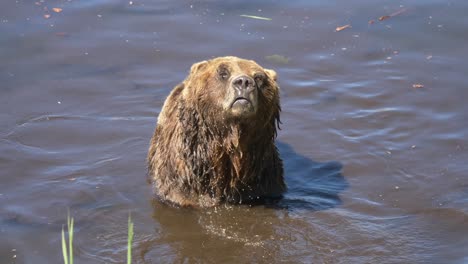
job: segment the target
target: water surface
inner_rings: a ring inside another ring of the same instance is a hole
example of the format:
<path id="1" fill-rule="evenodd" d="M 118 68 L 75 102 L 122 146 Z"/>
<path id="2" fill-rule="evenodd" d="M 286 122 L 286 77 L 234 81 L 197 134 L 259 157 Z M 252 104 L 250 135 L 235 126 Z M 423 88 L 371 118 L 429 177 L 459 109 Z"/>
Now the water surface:
<path id="1" fill-rule="evenodd" d="M 61 263 L 60 232 L 68 210 L 75 219 L 75 263 L 123 263 L 126 255 L 127 218 L 130 211 L 135 224 L 134 263 L 248 263 L 468 263 L 468 231 L 468 82 L 465 77 L 468 34 L 467 2 L 442 0 L 356 1 L 124 1 L 19 1 L 4 2 L 0 11 L 0 252 L 1 263 Z M 202 211 L 171 208 L 153 201 L 150 187 L 146 182 L 145 156 L 158 114 L 169 91 L 185 77 L 192 63 L 226 54 L 255 60 L 261 65 L 278 71 L 282 102 L 282 128 L 278 137 L 289 189 L 279 206 L 224 206 Z M 267 16 L 270 20 L 253 19 L 239 15 Z M 348 25 L 352 26 L 336 33 L 336 27 Z M 378 17 L 394 14 L 381 22 Z M 62 13 L 53 12 L 54 7 L 62 8 Z"/>

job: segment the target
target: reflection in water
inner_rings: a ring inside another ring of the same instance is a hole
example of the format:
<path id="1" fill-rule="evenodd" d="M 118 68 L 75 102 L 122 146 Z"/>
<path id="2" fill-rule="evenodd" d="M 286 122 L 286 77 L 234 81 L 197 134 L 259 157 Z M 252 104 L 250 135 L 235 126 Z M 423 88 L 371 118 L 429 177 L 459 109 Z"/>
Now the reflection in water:
<path id="1" fill-rule="evenodd" d="M 280 246 L 284 243 L 296 241 L 288 229 L 293 222 L 295 226 L 305 226 L 307 222 L 290 216 L 289 213 L 303 210 L 318 211 L 333 208 L 341 203 L 339 193 L 349 186 L 346 180 L 341 174 L 341 164 L 337 162 L 318 163 L 298 154 L 288 145 L 284 143 L 277 143 L 285 165 L 285 175 L 289 189 L 284 198 L 276 203 L 270 202 L 264 205 L 251 206 L 243 205 L 238 206 L 226 205 L 208 209 L 197 209 L 175 208 L 153 200 L 154 216 L 157 226 L 157 232 L 161 237 L 153 243 L 171 245 L 173 254 L 168 260 L 180 262 L 206 260 L 209 255 L 214 262 L 227 261 L 234 256 L 243 256 L 247 260 L 274 260 L 281 259 Z M 141 247 L 143 258 L 149 260 L 158 255 L 157 259 L 161 260 L 160 256 L 154 252 L 146 252 L 149 247 L 158 248 L 147 244 Z M 225 249 L 226 254 L 219 254 Z M 246 247 L 252 249 L 246 251 Z M 217 251 L 213 254 L 209 251 Z"/>

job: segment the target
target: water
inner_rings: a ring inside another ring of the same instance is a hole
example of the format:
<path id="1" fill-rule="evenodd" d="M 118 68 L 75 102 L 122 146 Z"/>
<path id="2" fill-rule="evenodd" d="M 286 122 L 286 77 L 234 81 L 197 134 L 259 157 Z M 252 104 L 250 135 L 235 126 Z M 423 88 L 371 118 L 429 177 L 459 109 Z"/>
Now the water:
<path id="1" fill-rule="evenodd" d="M 134 263 L 202 262 L 312 263 L 468 263 L 468 103 L 468 82 L 465 77 L 468 33 L 467 1 L 369 1 L 168 1 L 52 1 L 46 0 L 37 4 L 33 1 L 9 1 L 2 4 L 0 15 L 0 253 L 1 263 L 61 263 L 60 232 L 69 208 L 75 219 L 75 263 L 123 263 L 126 255 L 127 218 L 130 211 L 135 224 Z M 225 54 L 256 60 L 259 64 L 277 70 L 282 91 L 282 128 L 277 139 L 285 165 L 289 191 L 278 206 L 226 206 L 205 210 L 174 209 L 153 201 L 150 187 L 146 182 L 146 151 L 162 104 L 171 89 L 185 77 L 192 63 Z M 377 18 L 399 11 L 403 12 L 382 21 Z M 239 16 L 250 15 L 268 17 L 270 21 Z M 347 24 L 352 26 L 336 33 L 335 28 Z M 53 6 L 63 8 L 61 13 L 52 12 Z M 424 88 L 413 88 L 413 84 L 423 84 Z"/>

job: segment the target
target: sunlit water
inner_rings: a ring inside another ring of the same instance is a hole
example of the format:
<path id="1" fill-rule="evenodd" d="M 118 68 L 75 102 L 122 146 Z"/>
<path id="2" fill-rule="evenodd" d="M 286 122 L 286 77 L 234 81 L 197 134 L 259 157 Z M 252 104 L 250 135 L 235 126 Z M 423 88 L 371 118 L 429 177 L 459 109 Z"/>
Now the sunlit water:
<path id="1" fill-rule="evenodd" d="M 0 263 L 61 263 L 60 233 L 69 209 L 75 220 L 75 263 L 123 263 L 126 257 L 127 217 L 131 213 L 135 226 L 134 263 L 227 263 L 468 263 L 468 257 L 468 83 L 466 79 L 468 42 L 468 1 L 401 1 L 205 1 L 50 1 L 5 1 L 0 8 L 0 225 Z M 277 206 L 226 206 L 205 210 L 176 209 L 153 202 L 151 188 L 146 182 L 145 156 L 158 114 L 169 91 L 185 77 L 192 63 L 225 54 L 256 60 L 261 65 L 278 71 L 282 100 L 282 129 L 279 133 L 278 143 L 285 166 L 289 191 Z M 260 20 L 239 15 L 261 16 L 272 20 Z M 338 32 L 335 28 L 348 24 L 352 26 Z M 378 17 L 394 14 L 381 22 Z M 54 7 L 62 8 L 62 12 L 53 12 Z"/>

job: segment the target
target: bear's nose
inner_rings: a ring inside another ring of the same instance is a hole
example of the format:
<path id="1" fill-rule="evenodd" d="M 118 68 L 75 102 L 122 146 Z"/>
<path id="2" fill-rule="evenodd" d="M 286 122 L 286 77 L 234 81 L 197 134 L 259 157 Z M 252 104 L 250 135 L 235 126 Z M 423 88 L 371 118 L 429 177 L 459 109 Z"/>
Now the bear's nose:
<path id="1" fill-rule="evenodd" d="M 254 89 L 255 88 L 255 84 L 253 79 L 248 76 L 247 76 L 243 75 L 245 76 L 240 76 L 234 79 L 232 83 L 235 88 L 239 90 L 245 90 L 250 91 Z"/>

